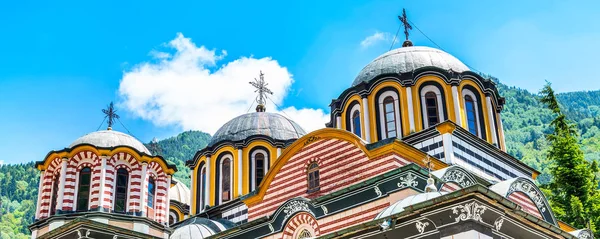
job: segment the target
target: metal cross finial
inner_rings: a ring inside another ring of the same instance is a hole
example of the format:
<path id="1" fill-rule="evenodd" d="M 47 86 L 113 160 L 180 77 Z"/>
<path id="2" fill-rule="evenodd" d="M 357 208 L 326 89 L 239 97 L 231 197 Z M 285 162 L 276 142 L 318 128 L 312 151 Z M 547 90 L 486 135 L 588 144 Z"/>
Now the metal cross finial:
<path id="1" fill-rule="evenodd" d="M 253 82 L 249 82 L 250 84 L 256 88 L 255 92 L 258 92 L 257 102 L 259 105 L 259 107 L 257 107 L 257 111 L 260 106 L 264 107 L 266 103 L 266 94 L 271 94 L 272 96 L 273 92 L 269 89 L 267 87 L 268 83 L 266 83 L 264 79 L 264 75 L 261 70 L 259 79 L 255 78 Z"/>
<path id="2" fill-rule="evenodd" d="M 119 115 L 116 114 L 116 110 L 114 109 L 113 102 L 111 102 L 107 108 L 108 109 L 103 109 L 102 112 L 106 115 L 105 118 L 108 118 L 108 128 L 111 129 L 115 119 L 119 119 Z"/>
<path id="3" fill-rule="evenodd" d="M 398 16 L 399 20 L 401 21 L 404 26 L 404 32 L 406 40 L 408 40 L 409 36 L 409 30 L 412 30 L 412 27 L 409 22 L 407 17 L 405 9 L 403 7 L 403 12 L 402 16 Z"/>

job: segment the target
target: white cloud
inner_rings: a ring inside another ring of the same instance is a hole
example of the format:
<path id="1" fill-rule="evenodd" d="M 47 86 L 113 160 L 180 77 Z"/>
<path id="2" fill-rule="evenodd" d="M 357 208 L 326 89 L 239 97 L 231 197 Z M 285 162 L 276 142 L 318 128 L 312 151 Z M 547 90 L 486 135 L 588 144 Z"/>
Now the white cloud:
<path id="1" fill-rule="evenodd" d="M 203 131 L 213 134 L 222 125 L 232 118 L 245 113 L 256 97 L 254 89 L 248 82 L 254 80 L 262 69 L 269 87 L 274 93 L 271 98 L 277 105 L 281 105 L 293 82 L 292 74 L 275 60 L 269 57 L 257 59 L 253 57 L 243 57 L 218 65 L 219 61 L 225 58 L 226 52 L 217 53 L 203 46 L 197 47 L 193 41 L 179 33 L 176 38 L 164 45 L 172 52 L 154 50 L 149 53 L 153 60 L 138 64 L 130 70 L 125 71 L 120 83 L 119 94 L 122 98 L 121 106 L 137 116 L 150 121 L 157 125 L 176 125 L 186 130 L 194 129 Z M 314 109 L 289 107 L 283 110 L 286 117 L 290 117 L 308 131 L 323 128 L 328 119 L 328 115 L 321 109 Z M 278 112 L 272 102 L 268 101 L 266 105 L 268 112 Z M 254 111 L 255 103 L 250 111 Z"/>
<path id="2" fill-rule="evenodd" d="M 361 47 L 364 49 L 381 42 L 387 42 L 391 40 L 390 38 L 390 34 L 388 33 L 376 31 L 373 35 L 368 36 L 360 42 Z"/>
<path id="3" fill-rule="evenodd" d="M 4 163 L 4 160 L 0 160 L 0 165 L 1 167 Z"/>

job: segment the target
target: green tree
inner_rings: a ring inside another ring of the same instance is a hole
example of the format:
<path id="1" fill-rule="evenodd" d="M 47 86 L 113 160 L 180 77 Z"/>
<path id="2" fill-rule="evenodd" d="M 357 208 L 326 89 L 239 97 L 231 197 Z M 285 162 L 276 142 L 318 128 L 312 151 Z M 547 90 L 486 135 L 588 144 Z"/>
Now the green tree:
<path id="1" fill-rule="evenodd" d="M 598 208 L 599 197 L 598 186 L 598 180 L 595 175 L 598 171 L 597 163 L 595 161 L 591 163 L 585 160 L 583 151 L 581 149 L 578 141 L 577 128 L 566 117 L 561 110 L 555 94 L 549 82 L 540 92 L 541 96 L 540 102 L 546 105 L 546 107 L 552 111 L 555 117 L 550 124 L 553 131 L 545 136 L 550 144 L 547 156 L 548 161 L 552 162 L 550 169 L 552 180 L 547 186 L 550 192 L 549 197 L 554 211 L 559 219 L 578 228 L 587 228 L 591 229 L 595 232 L 595 225 L 599 224 L 599 212 L 593 209 Z"/>

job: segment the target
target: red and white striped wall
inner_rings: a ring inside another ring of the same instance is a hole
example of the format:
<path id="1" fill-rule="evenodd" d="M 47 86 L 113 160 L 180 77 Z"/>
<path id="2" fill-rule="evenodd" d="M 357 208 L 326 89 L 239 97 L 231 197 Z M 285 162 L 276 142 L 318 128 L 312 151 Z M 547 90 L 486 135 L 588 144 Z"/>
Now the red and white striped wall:
<path id="1" fill-rule="evenodd" d="M 296 197 L 304 197 L 311 198 L 331 193 L 375 176 L 400 167 L 410 162 L 394 154 L 390 154 L 371 159 L 357 146 L 347 141 L 339 139 L 328 139 L 326 140 L 320 140 L 309 145 L 304 148 L 291 157 L 275 176 L 270 184 L 263 199 L 260 203 L 253 205 L 248 208 L 248 220 L 251 221 L 257 218 L 271 214 L 283 203 L 289 199 Z M 318 192 L 307 194 L 307 177 L 306 170 L 308 165 L 313 161 L 317 161 L 319 165 L 320 183 L 320 189 Z"/>
<path id="2" fill-rule="evenodd" d="M 508 197 L 508 199 L 516 203 L 522 207 L 522 210 L 528 213 L 541 219 L 543 219 L 542 215 L 541 214 L 535 204 L 530 198 L 530 197 L 519 191 L 511 193 Z"/>
<path id="3" fill-rule="evenodd" d="M 75 211 L 77 207 L 76 202 L 78 187 L 79 172 L 85 167 L 89 167 L 92 171 L 88 209 L 93 210 L 100 207 L 109 212 L 113 209 L 117 169 L 124 168 L 129 172 L 127 212 L 136 213 L 144 211 L 148 217 L 160 223 L 168 222 L 168 194 L 170 183 L 170 176 L 165 173 L 159 163 L 152 162 L 147 165 L 147 174 L 143 180 L 143 165 L 132 155 L 122 152 L 116 153 L 111 156 L 99 156 L 91 151 L 82 151 L 67 159 L 62 208 L 57 202 L 56 210 Z M 53 181 L 60 182 L 62 158 L 55 158 L 41 176 L 39 197 L 36 218 L 40 219 L 49 217 L 52 193 Z M 143 209 L 141 204 L 142 196 L 147 200 L 147 184 L 149 177 L 154 177 L 156 183 L 155 210 L 147 207 L 147 201 L 143 204 Z M 101 175 L 104 167 L 104 177 Z"/>

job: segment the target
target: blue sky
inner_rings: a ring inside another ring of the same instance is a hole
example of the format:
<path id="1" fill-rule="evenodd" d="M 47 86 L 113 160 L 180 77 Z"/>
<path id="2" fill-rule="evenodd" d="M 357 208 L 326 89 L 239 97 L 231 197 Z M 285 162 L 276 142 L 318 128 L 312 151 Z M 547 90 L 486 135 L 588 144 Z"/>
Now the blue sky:
<path id="1" fill-rule="evenodd" d="M 396 17 L 406 7 L 410 20 L 444 49 L 475 69 L 498 77 L 504 83 L 536 91 L 549 79 L 558 92 L 600 89 L 600 82 L 594 74 L 600 52 L 600 17 L 597 13 L 600 5 L 597 1 L 511 1 L 298 1 L 291 3 L 285 1 L 258 2 L 250 1 L 104 1 L 93 3 L 86 1 L 6 1 L 0 4 L 0 67 L 0 135 L 0 159 L 6 163 L 15 163 L 42 160 L 48 151 L 66 147 L 78 137 L 96 130 L 102 121 L 101 109 L 111 101 L 115 101 L 123 123 L 131 133 L 144 142 L 177 134 L 183 130 L 196 128 L 213 131 L 229 117 L 247 112 L 248 101 L 236 99 L 224 105 L 206 99 L 214 92 L 235 97 L 239 95 L 236 90 L 229 91 L 218 84 L 212 88 L 198 86 L 184 95 L 176 90 L 149 86 L 153 82 L 166 79 L 174 72 L 182 73 L 174 63 L 177 56 L 185 56 L 174 43 L 191 43 L 195 53 L 214 53 L 187 67 L 204 80 L 218 79 L 228 67 L 236 64 L 250 72 L 267 67 L 266 79 L 281 89 L 275 100 L 283 108 L 295 107 L 287 113 L 300 119 L 308 109 L 315 115 L 328 113 L 328 103 L 351 84 L 355 76 L 365 64 L 389 49 L 391 39 L 400 25 Z M 417 45 L 435 46 L 415 29 L 411 33 L 411 40 Z M 167 96 L 171 101 L 154 100 L 153 96 L 134 95 L 141 91 Z M 218 113 L 202 106 L 209 104 L 222 108 L 233 107 L 228 112 Z M 144 66 L 156 74 L 146 80 Z M 248 90 L 245 85 L 239 87 L 228 82 L 227 87 Z M 144 101 L 142 105 L 132 106 L 135 99 Z M 248 73 L 245 83 L 258 75 Z M 161 58 L 160 54 L 171 55 L 170 59 Z M 118 124 L 114 129 L 127 131 Z M 373 35 L 369 45 L 364 41 Z M 176 105 L 186 99 L 182 108 Z M 164 72 L 166 64 L 171 71 Z M 185 98 L 170 99 L 178 95 Z"/>

